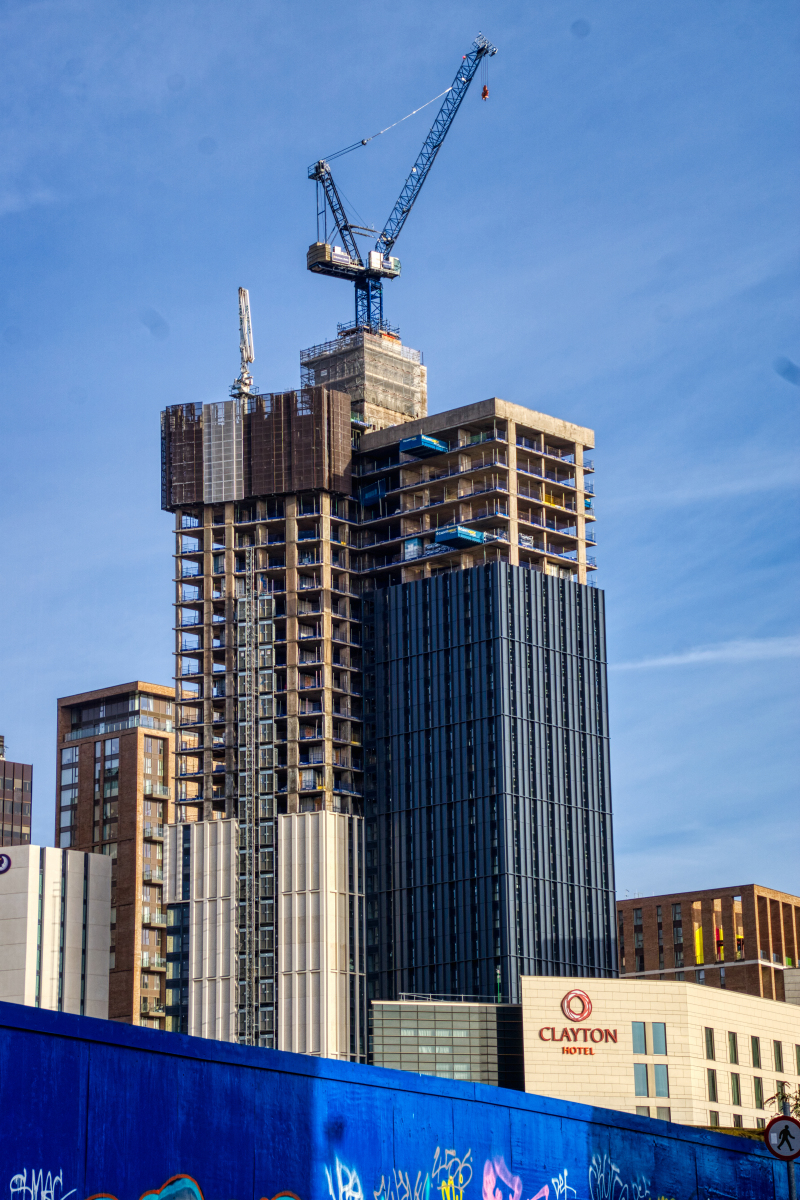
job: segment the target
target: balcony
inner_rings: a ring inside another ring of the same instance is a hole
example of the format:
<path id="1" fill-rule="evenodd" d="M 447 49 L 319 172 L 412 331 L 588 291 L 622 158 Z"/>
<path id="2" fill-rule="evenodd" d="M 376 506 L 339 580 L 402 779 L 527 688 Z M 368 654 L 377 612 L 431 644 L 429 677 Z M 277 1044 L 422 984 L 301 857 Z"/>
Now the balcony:
<path id="1" fill-rule="evenodd" d="M 143 868 L 143 880 L 149 882 L 163 881 L 163 870 L 161 867 L 157 867 L 145 865 Z"/>
<path id="2" fill-rule="evenodd" d="M 166 970 L 166 960 L 162 955 L 155 953 L 152 955 L 147 951 L 142 951 L 141 956 L 141 965 L 142 969 L 146 969 L 151 971 L 156 970 Z"/>
<path id="3" fill-rule="evenodd" d="M 145 779 L 143 785 L 143 794 L 166 798 L 170 797 L 170 788 L 163 784 L 149 779 Z"/>
<path id="4" fill-rule="evenodd" d="M 146 822 L 144 826 L 144 838 L 147 840 L 154 840 L 163 841 L 164 839 L 163 824 L 159 823 L 153 824 Z"/>
<path id="5" fill-rule="evenodd" d="M 159 909 L 155 909 L 151 910 L 145 907 L 142 910 L 142 924 L 151 927 L 166 927 L 166 916 L 165 912 Z"/>

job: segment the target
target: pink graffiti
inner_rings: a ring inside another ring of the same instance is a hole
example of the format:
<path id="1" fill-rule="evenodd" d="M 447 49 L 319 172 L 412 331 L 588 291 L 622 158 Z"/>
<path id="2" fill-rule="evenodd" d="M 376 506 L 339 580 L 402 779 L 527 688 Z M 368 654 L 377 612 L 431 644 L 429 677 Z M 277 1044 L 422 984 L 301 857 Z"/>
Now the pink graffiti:
<path id="1" fill-rule="evenodd" d="M 521 1200 L 522 1190 L 522 1181 L 520 1177 L 511 1174 L 505 1164 L 504 1159 L 500 1157 L 493 1160 L 486 1160 L 484 1167 L 482 1200 L 506 1200 L 503 1190 L 497 1186 L 498 1180 L 509 1189 L 507 1200 Z M 549 1200 L 549 1185 L 545 1184 L 530 1200 Z"/>

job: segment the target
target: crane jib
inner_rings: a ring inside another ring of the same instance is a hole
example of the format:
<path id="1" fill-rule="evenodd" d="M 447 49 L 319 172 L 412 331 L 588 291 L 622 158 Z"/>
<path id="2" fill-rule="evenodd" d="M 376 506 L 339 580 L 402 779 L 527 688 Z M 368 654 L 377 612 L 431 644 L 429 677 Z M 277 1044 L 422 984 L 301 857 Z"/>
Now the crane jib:
<path id="1" fill-rule="evenodd" d="M 464 56 L 450 87 L 388 219 L 375 244 L 375 250 L 369 256 L 369 265 L 365 268 L 356 242 L 354 228 L 348 218 L 327 162 L 320 160 L 309 169 L 309 177 L 322 187 L 344 249 L 332 247 L 319 238 L 319 219 L 325 210 L 318 209 L 318 240 L 308 251 L 308 269 L 351 279 L 356 285 L 356 325 L 378 330 L 384 329 L 382 294 L 382 278 L 395 278 L 400 272 L 399 260 L 388 257 L 416 200 L 482 59 L 493 56 L 497 49 L 480 33 L 468 54 Z"/>

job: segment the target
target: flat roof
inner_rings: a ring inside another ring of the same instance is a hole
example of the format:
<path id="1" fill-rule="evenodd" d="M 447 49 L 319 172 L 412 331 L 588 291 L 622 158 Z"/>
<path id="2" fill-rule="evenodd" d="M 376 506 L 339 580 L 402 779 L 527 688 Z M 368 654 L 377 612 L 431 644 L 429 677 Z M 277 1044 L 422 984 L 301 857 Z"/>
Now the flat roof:
<path id="1" fill-rule="evenodd" d="M 135 680 L 118 685 L 94 690 L 58 698 L 57 703 L 59 707 L 65 707 L 86 704 L 96 700 L 101 700 L 118 695 L 134 692 L 144 692 L 164 697 L 175 698 L 175 687 L 151 683 L 139 680 Z"/>
<path id="2" fill-rule="evenodd" d="M 524 406 L 494 397 L 483 401 L 438 413 L 362 435 L 359 448 L 361 453 L 377 451 L 416 434 L 433 434 L 461 425 L 467 425 L 494 417 L 511 420 L 555 437 L 574 442 L 578 442 L 588 448 L 594 448 L 594 431 L 556 417 L 541 413 Z"/>

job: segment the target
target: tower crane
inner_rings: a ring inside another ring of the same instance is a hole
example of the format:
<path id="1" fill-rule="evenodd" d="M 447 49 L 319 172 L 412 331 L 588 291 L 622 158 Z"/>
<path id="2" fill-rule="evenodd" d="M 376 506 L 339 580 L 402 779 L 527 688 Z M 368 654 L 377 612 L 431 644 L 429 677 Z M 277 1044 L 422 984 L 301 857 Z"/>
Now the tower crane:
<path id="1" fill-rule="evenodd" d="M 477 35 L 468 53 L 464 55 L 451 85 L 386 223 L 364 263 L 356 241 L 356 234 L 371 235 L 376 231 L 352 223 L 348 217 L 340 194 L 334 182 L 329 163 L 322 158 L 308 168 L 308 177 L 325 193 L 321 211 L 318 202 L 318 240 L 310 246 L 307 255 L 307 269 L 313 272 L 353 281 L 355 285 L 355 327 L 377 332 L 388 329 L 383 315 L 383 280 L 396 278 L 401 272 L 401 262 L 391 253 L 481 62 L 496 54 L 497 50 L 481 33 Z M 319 217 L 325 213 L 327 204 L 343 245 L 334 246 L 319 238 Z M 485 99 L 489 90 L 484 86 L 482 94 Z M 365 144 L 371 138 L 346 149 Z"/>

